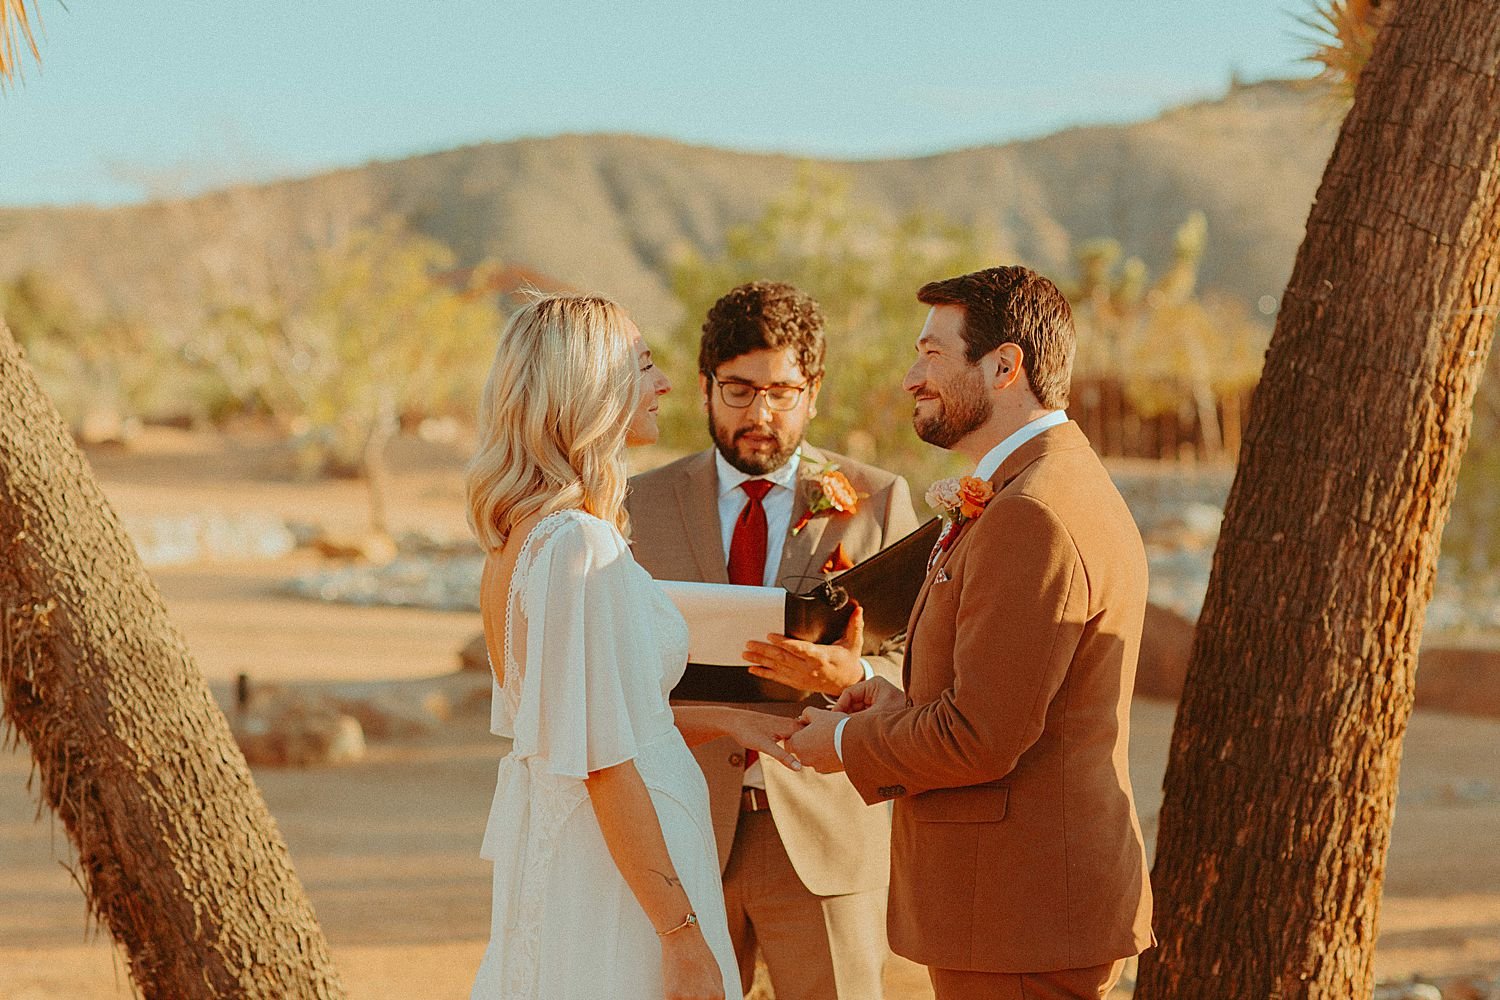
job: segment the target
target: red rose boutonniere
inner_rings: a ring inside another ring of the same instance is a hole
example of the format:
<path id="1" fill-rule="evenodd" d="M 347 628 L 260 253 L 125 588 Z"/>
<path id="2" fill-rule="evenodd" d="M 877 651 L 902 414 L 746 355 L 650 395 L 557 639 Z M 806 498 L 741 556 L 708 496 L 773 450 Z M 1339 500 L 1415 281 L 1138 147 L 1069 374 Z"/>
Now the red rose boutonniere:
<path id="1" fill-rule="evenodd" d="M 959 527 L 965 522 L 979 516 L 994 496 L 994 488 L 987 480 L 967 476 L 941 480 L 931 484 L 924 497 L 931 508 L 939 510 L 947 523 L 938 543 L 941 550 L 946 551 L 956 536 Z"/>
<path id="2" fill-rule="evenodd" d="M 857 510 L 858 502 L 864 495 L 857 492 L 846 476 L 837 470 L 837 465 L 831 463 L 811 468 L 811 474 L 804 482 L 808 495 L 807 510 L 791 529 L 791 534 L 796 535 L 816 517 L 838 513 L 852 513 Z"/>

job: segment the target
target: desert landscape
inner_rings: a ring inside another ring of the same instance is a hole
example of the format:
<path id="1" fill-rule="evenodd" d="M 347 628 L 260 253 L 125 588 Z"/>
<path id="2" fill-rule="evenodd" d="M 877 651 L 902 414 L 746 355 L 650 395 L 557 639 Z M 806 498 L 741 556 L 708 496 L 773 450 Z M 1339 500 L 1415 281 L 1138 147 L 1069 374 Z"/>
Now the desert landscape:
<path id="1" fill-rule="evenodd" d="M 488 691 L 483 674 L 458 672 L 460 648 L 478 631 L 477 616 L 469 612 L 331 603 L 289 595 L 286 581 L 330 568 L 328 558 L 300 547 L 272 558 L 201 557 L 154 568 L 153 576 L 220 704 L 232 711 L 235 678 L 307 692 L 374 683 L 390 697 L 412 703 L 437 690 L 451 709 L 447 721 L 421 733 L 368 739 L 367 754 L 354 762 L 304 768 L 256 767 L 255 774 L 328 937 L 352 997 L 465 997 L 489 929 L 489 875 L 477 849 L 503 743 L 487 733 Z M 1412 980 L 1440 983 L 1445 997 L 1478 997 L 1500 969 L 1500 719 L 1418 710 L 1409 731 L 1382 909 L 1375 967 L 1390 996 L 1411 996 Z M 213 514 L 226 522 L 316 524 L 331 534 L 358 535 L 368 510 L 363 485 L 351 480 L 298 481 L 274 438 L 253 432 L 211 433 L 152 427 L 129 448 L 94 448 L 89 458 L 127 527 Z M 26 746 L 7 746 L 0 759 L 0 996 L 8 1000 L 65 1000 L 132 995 L 128 973 L 108 934 L 90 925 L 66 838 L 28 790 L 29 758 Z M 401 438 L 393 450 L 392 529 L 462 540 L 461 446 Z M 1133 712 L 1132 774 L 1148 837 L 1154 830 L 1174 711 L 1168 701 L 1139 698 Z M 923 970 L 893 957 L 886 970 L 890 1000 L 930 997 Z"/>

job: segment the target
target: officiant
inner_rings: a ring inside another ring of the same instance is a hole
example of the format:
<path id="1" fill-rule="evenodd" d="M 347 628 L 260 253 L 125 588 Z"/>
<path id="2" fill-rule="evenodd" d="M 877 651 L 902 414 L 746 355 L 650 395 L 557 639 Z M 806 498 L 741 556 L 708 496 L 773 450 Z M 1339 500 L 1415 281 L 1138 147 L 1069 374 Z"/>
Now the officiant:
<path id="1" fill-rule="evenodd" d="M 869 557 L 917 527 L 907 483 L 900 476 L 812 446 L 804 440 L 822 386 L 825 353 L 824 318 L 814 299 L 785 283 L 751 282 L 727 291 L 708 312 L 700 345 L 698 382 L 713 446 L 632 479 L 628 499 L 634 557 L 657 579 L 804 589 Z M 886 806 L 867 806 L 843 776 L 768 767 L 725 740 L 698 746 L 694 752 L 707 780 L 731 930 L 743 986 L 749 991 L 758 949 L 767 965 L 779 1000 L 880 999 L 887 948 L 886 923 L 890 820 Z M 891 647 L 862 658 L 839 646 L 819 646 L 816 655 L 753 671 L 764 680 L 809 693 L 809 703 L 823 706 L 848 686 L 876 673 L 900 684 L 901 649 Z M 785 701 L 764 708 L 785 713 Z"/>

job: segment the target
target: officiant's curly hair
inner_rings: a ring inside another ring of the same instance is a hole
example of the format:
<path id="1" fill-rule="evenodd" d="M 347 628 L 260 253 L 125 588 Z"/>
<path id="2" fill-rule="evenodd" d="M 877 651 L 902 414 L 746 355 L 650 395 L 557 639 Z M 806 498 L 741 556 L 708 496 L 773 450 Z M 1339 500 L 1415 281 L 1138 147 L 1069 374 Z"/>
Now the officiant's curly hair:
<path id="1" fill-rule="evenodd" d="M 628 527 L 624 504 L 627 476 L 624 454 L 626 431 L 641 392 L 632 344 L 633 327 L 621 306 L 599 296 L 549 295 L 536 298 L 513 315 L 501 334 L 478 409 L 479 443 L 466 471 L 469 525 L 482 546 L 489 551 L 501 548 L 514 527 L 532 515 L 579 507 L 626 532 Z"/>
<path id="2" fill-rule="evenodd" d="M 966 359 L 971 365 L 1004 343 L 1014 343 L 1022 349 L 1024 367 L 1031 391 L 1043 407 L 1058 409 L 1067 407 L 1076 340 L 1073 319 L 1067 299 L 1050 279 L 1025 267 L 1017 265 L 990 268 L 925 284 L 917 291 L 917 298 L 924 304 L 961 306 L 965 314 L 961 335 L 966 347 Z"/>
<path id="3" fill-rule="evenodd" d="M 768 281 L 756 281 L 737 286 L 726 293 L 712 306 L 702 327 L 703 335 L 700 343 L 699 370 L 704 376 L 713 376 L 720 365 L 751 352 L 764 349 L 790 349 L 808 382 L 820 382 L 824 374 L 825 341 L 823 313 L 814 299 L 790 284 Z"/>

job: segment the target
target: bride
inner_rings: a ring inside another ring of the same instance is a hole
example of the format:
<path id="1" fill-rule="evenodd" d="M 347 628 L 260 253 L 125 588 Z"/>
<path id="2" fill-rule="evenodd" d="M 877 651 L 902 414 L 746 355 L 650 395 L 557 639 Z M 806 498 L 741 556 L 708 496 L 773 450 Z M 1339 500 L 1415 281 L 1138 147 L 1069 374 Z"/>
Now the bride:
<path id="1" fill-rule="evenodd" d="M 502 762 L 481 853 L 494 864 L 491 938 L 472 989 L 473 1000 L 595 1000 L 691 1000 L 741 996 L 736 961 L 729 939 L 705 781 L 687 746 L 726 735 L 795 769 L 801 765 L 777 743 L 796 729 L 796 721 L 716 706 L 670 707 L 667 696 L 686 668 L 688 630 L 670 601 L 632 557 L 626 539 L 624 446 L 656 441 L 657 399 L 670 388 L 634 325 L 614 303 L 597 297 L 551 296 L 534 301 L 514 315 L 500 339 L 479 410 L 480 443 L 466 473 L 470 525 L 488 554 L 481 583 L 481 612 L 495 680 L 491 731 L 514 740 Z"/>

